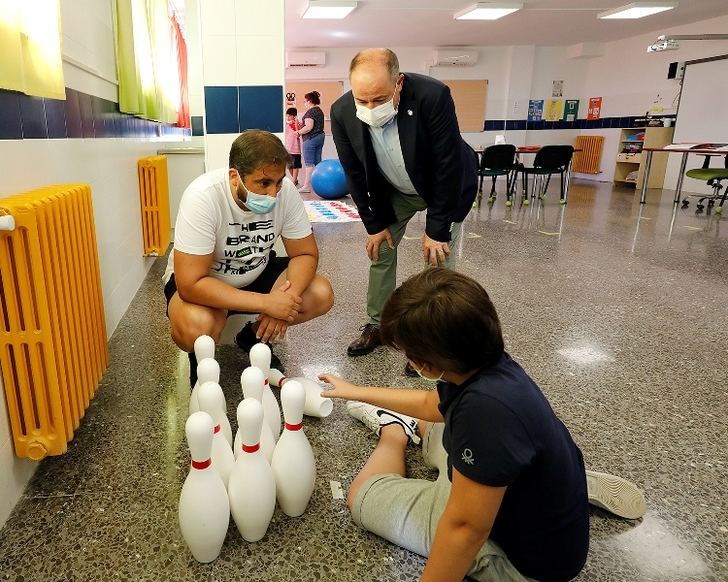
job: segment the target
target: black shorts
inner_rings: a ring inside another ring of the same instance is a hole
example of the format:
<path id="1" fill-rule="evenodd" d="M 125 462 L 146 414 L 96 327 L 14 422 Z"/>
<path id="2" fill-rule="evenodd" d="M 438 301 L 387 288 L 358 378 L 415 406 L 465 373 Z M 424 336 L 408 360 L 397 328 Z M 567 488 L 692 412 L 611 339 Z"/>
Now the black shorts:
<path id="1" fill-rule="evenodd" d="M 286 270 L 289 261 L 289 257 L 277 257 L 275 252 L 271 251 L 268 263 L 264 269 L 256 279 L 249 285 L 243 288 L 244 290 L 259 293 L 269 293 L 279 276 Z M 164 294 L 166 298 L 166 315 L 168 316 L 169 303 L 177 290 L 174 273 L 173 273 L 164 288 Z M 240 313 L 250 313 L 246 312 L 229 311 L 228 316 Z"/>
<path id="2" fill-rule="evenodd" d="M 298 169 L 302 167 L 301 158 L 301 154 L 290 154 L 291 159 L 291 163 L 288 167 L 291 169 Z"/>

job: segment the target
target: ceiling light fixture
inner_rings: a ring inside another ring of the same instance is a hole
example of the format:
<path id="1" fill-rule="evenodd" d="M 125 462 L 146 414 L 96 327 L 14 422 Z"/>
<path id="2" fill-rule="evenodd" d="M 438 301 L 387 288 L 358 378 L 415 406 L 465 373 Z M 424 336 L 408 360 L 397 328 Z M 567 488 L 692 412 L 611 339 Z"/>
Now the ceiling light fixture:
<path id="1" fill-rule="evenodd" d="M 307 7 L 301 18 L 310 19 L 343 19 L 357 7 L 357 1 L 353 0 L 309 0 Z"/>
<path id="2" fill-rule="evenodd" d="M 470 6 L 467 8 L 458 12 L 454 15 L 454 19 L 461 20 L 495 20 L 517 11 L 523 8 L 523 2 L 482 2 Z"/>
<path id="3" fill-rule="evenodd" d="M 678 1 L 640 1 L 638 2 L 633 2 L 627 5 L 603 12 L 597 15 L 599 19 L 636 19 L 648 16 L 676 8 L 678 5 Z"/>

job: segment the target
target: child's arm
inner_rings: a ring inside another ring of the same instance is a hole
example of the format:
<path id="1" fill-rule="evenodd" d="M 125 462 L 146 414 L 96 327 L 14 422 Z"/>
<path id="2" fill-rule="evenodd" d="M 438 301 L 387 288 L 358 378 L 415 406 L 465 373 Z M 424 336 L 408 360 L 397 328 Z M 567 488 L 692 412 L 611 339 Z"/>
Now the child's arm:
<path id="1" fill-rule="evenodd" d="M 489 536 L 498 511 L 507 488 L 483 485 L 464 476 L 453 466 L 452 471 L 452 486 L 446 507 L 440 519 L 427 563 L 420 580 L 426 582 L 462 581 L 471 567 L 478 552 Z"/>
<path id="2" fill-rule="evenodd" d="M 357 400 L 405 414 L 416 418 L 433 422 L 443 422 L 443 418 L 438 408 L 439 396 L 437 392 L 432 390 L 419 390 L 357 386 L 338 377 L 330 374 L 323 374 L 318 377 L 323 381 L 332 385 L 334 390 L 323 391 L 320 396 L 332 398 L 341 398 L 347 400 Z"/>

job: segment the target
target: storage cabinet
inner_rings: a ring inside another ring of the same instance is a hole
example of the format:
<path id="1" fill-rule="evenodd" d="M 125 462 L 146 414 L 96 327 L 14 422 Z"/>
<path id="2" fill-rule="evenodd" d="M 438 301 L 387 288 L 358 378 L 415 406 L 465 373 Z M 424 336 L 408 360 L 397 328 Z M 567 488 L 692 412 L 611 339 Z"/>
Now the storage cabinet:
<path id="1" fill-rule="evenodd" d="M 657 127 L 636 127 L 621 129 L 619 146 L 614 176 L 614 182 L 620 184 L 627 184 L 634 185 L 638 189 L 642 187 L 646 154 L 642 152 L 643 147 L 662 147 L 672 142 L 673 128 Z M 663 188 L 668 153 L 654 153 L 648 188 Z"/>

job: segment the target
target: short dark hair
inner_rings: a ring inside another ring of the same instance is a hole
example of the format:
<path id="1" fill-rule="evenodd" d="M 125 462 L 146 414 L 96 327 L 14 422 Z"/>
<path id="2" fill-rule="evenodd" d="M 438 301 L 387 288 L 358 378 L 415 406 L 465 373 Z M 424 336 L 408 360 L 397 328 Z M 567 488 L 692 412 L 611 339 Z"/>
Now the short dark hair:
<path id="1" fill-rule="evenodd" d="M 229 156 L 229 167 L 238 171 L 241 179 L 250 174 L 262 165 L 289 165 L 291 161 L 290 155 L 279 138 L 270 132 L 259 130 L 246 130 L 238 136 L 232 144 Z"/>
<path id="2" fill-rule="evenodd" d="M 386 67 L 392 82 L 396 84 L 400 72 L 399 63 L 397 56 L 391 49 L 385 48 L 380 49 L 366 49 L 356 54 L 350 63 L 349 72 L 349 77 L 359 65 L 373 63 L 380 63 Z"/>
<path id="3" fill-rule="evenodd" d="M 297 114 L 297 110 L 295 107 L 291 107 L 286 110 L 286 115 L 291 115 L 296 116 Z"/>
<path id="4" fill-rule="evenodd" d="M 504 351 L 504 344 L 500 323 L 495 309 L 485 289 L 473 279 L 449 269 L 436 267 L 426 270 L 410 278 L 397 288 L 385 305 L 382 312 L 380 330 L 382 342 L 402 352 L 416 363 L 427 364 L 446 371 L 462 373 L 491 366 L 498 362 Z"/>
<path id="5" fill-rule="evenodd" d="M 317 91 L 312 91 L 310 92 L 305 94 L 304 97 L 306 100 L 315 105 L 320 105 L 320 93 Z"/>

